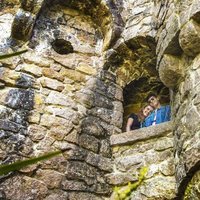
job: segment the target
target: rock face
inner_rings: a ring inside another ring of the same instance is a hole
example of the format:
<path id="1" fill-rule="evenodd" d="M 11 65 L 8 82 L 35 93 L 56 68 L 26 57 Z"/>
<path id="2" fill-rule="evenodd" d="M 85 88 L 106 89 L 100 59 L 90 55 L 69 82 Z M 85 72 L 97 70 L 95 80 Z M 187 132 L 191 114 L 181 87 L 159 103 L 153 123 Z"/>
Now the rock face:
<path id="1" fill-rule="evenodd" d="M 193 185 L 200 182 L 199 175 L 199 163 L 200 97 L 199 93 L 200 63 L 199 45 L 200 41 L 200 0 L 168 1 L 163 0 L 157 1 L 143 0 L 127 1 L 96 0 L 92 1 L 84 0 L 77 1 L 69 0 L 25 0 L 19 1 L 3 0 L 0 6 L 0 54 L 9 53 L 22 49 L 29 49 L 26 53 L 0 61 L 0 152 L 1 164 L 10 163 L 14 161 L 38 155 L 58 149 L 70 148 L 70 150 L 62 155 L 0 178 L 0 194 L 3 198 L 20 200 L 33 199 L 70 199 L 101 200 L 110 198 L 113 185 L 124 186 L 129 182 L 133 183 L 138 181 L 139 169 L 148 165 L 149 170 L 143 184 L 130 194 L 133 200 L 150 199 L 168 199 L 181 198 L 185 193 L 185 199 L 189 198 L 198 199 L 199 192 Z M 144 104 L 143 100 L 150 91 L 158 92 L 163 98 L 163 104 L 171 102 L 172 112 L 172 122 L 155 127 L 151 127 L 128 133 L 123 133 L 123 122 L 130 112 L 136 112 Z"/>

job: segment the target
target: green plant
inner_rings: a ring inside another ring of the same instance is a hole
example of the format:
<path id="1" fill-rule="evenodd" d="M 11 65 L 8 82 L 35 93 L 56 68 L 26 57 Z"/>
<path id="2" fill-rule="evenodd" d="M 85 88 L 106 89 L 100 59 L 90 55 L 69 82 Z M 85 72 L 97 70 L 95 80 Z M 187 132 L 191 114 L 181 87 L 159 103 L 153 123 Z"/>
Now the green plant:
<path id="1" fill-rule="evenodd" d="M 12 57 L 17 56 L 24 53 L 28 51 L 26 48 L 25 50 L 23 50 L 16 52 L 6 54 L 0 55 L 0 60 Z"/>
<path id="2" fill-rule="evenodd" d="M 143 182 L 148 171 L 148 168 L 147 167 L 143 167 L 142 169 L 141 167 L 139 174 L 138 181 L 133 183 L 129 182 L 127 186 L 121 187 L 117 187 L 117 185 L 114 189 L 115 195 L 115 200 L 128 200 L 130 196 L 132 191 L 137 189 Z"/>
<path id="3" fill-rule="evenodd" d="M 37 163 L 37 162 L 52 158 L 53 157 L 58 155 L 70 149 L 64 149 L 66 150 L 61 150 L 53 152 L 37 157 L 24 160 L 20 161 L 17 161 L 11 164 L 1 165 L 0 166 L 0 176 L 3 175 L 5 175 L 9 173 L 10 172 L 16 171 L 21 169 L 27 166 Z"/>

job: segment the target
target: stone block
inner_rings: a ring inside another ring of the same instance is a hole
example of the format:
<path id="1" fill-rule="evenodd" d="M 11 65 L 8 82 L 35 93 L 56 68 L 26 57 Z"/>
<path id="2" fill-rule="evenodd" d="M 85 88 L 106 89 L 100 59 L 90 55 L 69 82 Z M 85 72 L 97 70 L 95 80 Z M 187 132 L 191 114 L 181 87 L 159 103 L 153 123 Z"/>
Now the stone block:
<path id="1" fill-rule="evenodd" d="M 106 175 L 107 179 L 109 184 L 114 185 L 124 185 L 129 183 L 130 182 L 134 182 L 138 180 L 138 179 L 129 173 L 126 173 L 117 172 L 113 173 Z"/>
<path id="2" fill-rule="evenodd" d="M 93 107 L 94 103 L 94 93 L 90 90 L 85 89 L 83 90 L 82 90 L 78 92 L 76 92 L 76 101 L 77 101 L 88 108 L 89 108 Z"/>
<path id="3" fill-rule="evenodd" d="M 100 141 L 96 138 L 90 135 L 85 134 L 81 134 L 78 139 L 79 143 L 80 146 L 87 149 L 92 151 L 96 153 L 99 151 Z"/>
<path id="4" fill-rule="evenodd" d="M 0 129 L 7 131 L 11 131 L 17 133 L 22 127 L 22 126 L 16 123 L 6 120 L 0 120 Z"/>
<path id="5" fill-rule="evenodd" d="M 142 163 L 146 160 L 143 158 L 145 158 L 143 154 L 135 154 L 137 155 L 132 155 L 124 157 L 116 158 L 115 161 L 117 168 L 118 169 L 122 172 L 125 172 L 131 169 L 136 169 L 140 167 Z"/>
<path id="6" fill-rule="evenodd" d="M 12 26 L 11 36 L 16 39 L 24 41 L 27 41 L 31 36 L 32 30 L 35 23 L 36 15 L 33 14 L 29 12 L 25 11 L 22 9 L 18 9 L 14 20 Z"/>
<path id="7" fill-rule="evenodd" d="M 64 94 L 54 91 L 51 91 L 46 99 L 45 103 L 48 104 L 58 105 L 65 106 L 72 108 L 76 108 L 75 102 L 68 96 Z"/>
<path id="8" fill-rule="evenodd" d="M 77 113 L 73 110 L 69 108 L 64 108 L 56 106 L 47 106 L 46 108 L 45 106 L 45 111 L 48 113 L 50 113 L 54 115 L 55 116 L 57 116 L 73 122 L 74 124 L 78 124 L 78 122 L 79 122 Z"/>
<path id="9" fill-rule="evenodd" d="M 55 139 L 55 140 L 59 140 L 59 141 L 64 139 L 64 137 L 66 137 L 69 133 L 71 131 L 70 127 L 69 129 L 66 129 L 66 127 L 62 125 L 55 127 L 51 127 L 49 131 L 48 132 L 48 136 L 49 136 Z"/>
<path id="10" fill-rule="evenodd" d="M 44 199 L 45 200 L 56 200 L 54 199 L 59 200 L 68 199 L 69 194 L 66 192 L 60 191 L 57 193 L 53 192 L 55 193 L 51 194 Z"/>
<path id="11" fill-rule="evenodd" d="M 83 181 L 90 187 L 95 186 L 95 184 L 97 181 L 97 177 L 99 174 L 96 168 L 89 165 L 83 162 L 77 161 L 70 161 L 67 163 L 65 175 L 67 179 L 68 178 L 72 180 L 76 180 Z"/>
<path id="12" fill-rule="evenodd" d="M 39 125 L 33 124 L 32 126 L 31 124 L 28 128 L 28 134 L 32 141 L 37 142 L 41 140 L 45 137 L 47 129 L 46 131 L 46 128 L 43 127 Z"/>
<path id="13" fill-rule="evenodd" d="M 185 24 L 181 30 L 179 37 L 179 39 L 180 45 L 184 52 L 185 53 L 189 56 L 195 57 L 200 51 L 200 25 L 195 22 L 194 20 L 191 20 Z"/>
<path id="14" fill-rule="evenodd" d="M 72 191 L 87 191 L 87 185 L 82 181 L 66 180 L 64 181 L 62 181 L 61 187 L 63 190 Z"/>
<path id="15" fill-rule="evenodd" d="M 30 74 L 36 77 L 41 77 L 42 75 L 42 68 L 34 64 L 23 63 L 25 64 L 21 64 L 17 66 L 16 70 L 19 71 L 25 72 Z"/>
<path id="16" fill-rule="evenodd" d="M 183 77 L 183 70 L 185 70 L 181 68 L 183 67 L 180 59 L 181 58 L 179 58 L 175 56 L 165 54 L 163 57 L 159 66 L 159 75 L 161 80 L 167 87 L 172 88 L 176 86 L 179 80 L 179 79 Z"/>
<path id="17" fill-rule="evenodd" d="M 112 164 L 113 164 L 111 160 L 111 159 L 106 158 L 100 155 L 92 153 L 93 152 L 89 152 L 87 156 L 86 161 L 87 163 L 92 165 L 93 166 L 97 167 L 102 170 L 109 172 L 113 171 L 112 170 Z"/>
<path id="18" fill-rule="evenodd" d="M 64 175 L 60 173 L 53 170 L 38 170 L 36 174 L 36 177 L 40 180 L 44 182 L 45 182 L 46 186 L 50 189 L 60 188 L 60 185 L 62 180 L 64 176 Z"/>
<path id="19" fill-rule="evenodd" d="M 199 23 L 200 23 L 200 4 L 199 0 L 194 0 L 192 3 L 192 5 L 190 13 L 190 17 Z"/>
<path id="20" fill-rule="evenodd" d="M 195 107 L 191 107 L 193 108 L 190 108 L 186 114 L 186 126 L 191 133 L 194 133 L 200 129 L 200 114 Z"/>
<path id="21" fill-rule="evenodd" d="M 100 124 L 99 123 L 97 118 L 93 117 L 88 117 L 84 119 L 83 120 L 81 123 L 81 128 L 82 132 L 86 134 L 93 135 L 96 137 L 100 137 L 104 136 L 104 130 Z"/>
<path id="22" fill-rule="evenodd" d="M 58 91 L 62 91 L 64 88 L 64 87 L 63 83 L 58 81 L 54 79 L 52 79 L 45 77 L 43 77 L 37 80 L 41 83 L 41 84 L 43 87 L 51 89 Z"/>
<path id="23" fill-rule="evenodd" d="M 84 74 L 74 70 L 63 68 L 62 68 L 60 72 L 60 74 L 62 77 L 66 77 L 75 81 L 76 82 L 85 82 L 86 80 L 86 76 Z"/>
<path id="24" fill-rule="evenodd" d="M 95 106 L 97 107 L 93 108 L 89 111 L 88 110 L 88 114 L 92 114 L 93 116 L 98 117 L 104 121 L 108 123 L 110 123 L 110 122 L 112 119 L 113 111 L 109 109 L 99 107 Z"/>
<path id="25" fill-rule="evenodd" d="M 146 181 L 145 180 L 145 184 L 138 190 L 148 199 L 158 199 L 162 200 L 167 199 L 171 199 L 175 198 L 176 194 L 176 188 L 175 181 L 175 177 L 167 177 L 161 176 L 157 176 L 153 178 Z M 134 196 L 137 194 L 137 191 L 132 193 L 132 197 L 133 199 L 137 197 L 138 196 Z"/>
<path id="26" fill-rule="evenodd" d="M 141 129 L 135 130 L 128 132 L 115 135 L 112 135 L 110 139 L 111 145 L 119 145 L 128 144 L 132 144 L 139 141 L 145 140 L 156 137 L 165 135 L 170 132 L 171 132 L 172 128 L 172 123 L 170 122 L 166 122 L 155 126 L 146 127 Z"/>
<path id="27" fill-rule="evenodd" d="M 6 198 L 13 199 L 14 196 L 15 200 L 23 200 L 28 199 L 31 197 L 33 199 L 44 199 L 48 192 L 48 190 L 44 182 L 42 181 L 37 180 L 37 179 L 26 176 L 15 176 L 5 182 L 4 181 L 4 186 L 5 190 L 4 190 L 6 194 Z"/>
<path id="28" fill-rule="evenodd" d="M 29 90 L 17 89 L 11 89 L 8 94 L 5 101 L 5 104 L 10 107 L 15 109 L 19 109 L 32 110 L 33 108 L 33 102 L 34 94 L 33 90 L 27 89 Z"/>
<path id="29" fill-rule="evenodd" d="M 84 200 L 102 200 L 105 198 L 103 197 L 96 196 L 95 194 L 93 194 L 85 192 L 71 192 L 69 195 L 69 200 L 81 200 L 79 199 Z"/>
<path id="30" fill-rule="evenodd" d="M 57 79 L 59 81 L 63 82 L 64 81 L 64 77 L 58 72 L 50 68 L 43 68 L 42 70 L 42 74 L 47 77 L 53 79 Z"/>
<path id="31" fill-rule="evenodd" d="M 161 173 L 165 176 L 174 176 L 175 172 L 175 166 L 174 159 L 172 158 L 168 158 L 170 159 L 167 159 L 161 163 L 159 165 L 159 169 Z"/>

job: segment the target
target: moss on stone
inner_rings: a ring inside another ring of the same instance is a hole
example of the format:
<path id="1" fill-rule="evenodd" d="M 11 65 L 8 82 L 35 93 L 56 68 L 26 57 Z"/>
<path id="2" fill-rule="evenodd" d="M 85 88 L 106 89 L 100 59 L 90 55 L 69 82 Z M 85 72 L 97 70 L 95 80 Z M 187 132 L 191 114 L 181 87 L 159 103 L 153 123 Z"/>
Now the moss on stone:
<path id="1" fill-rule="evenodd" d="M 115 200 L 128 200 L 132 192 L 133 191 L 137 189 L 143 182 L 148 171 L 148 167 L 145 167 L 145 166 L 141 168 L 139 174 L 138 181 L 133 183 L 129 182 L 127 186 L 119 187 L 116 186 L 114 189 L 115 194 L 114 199 Z"/>

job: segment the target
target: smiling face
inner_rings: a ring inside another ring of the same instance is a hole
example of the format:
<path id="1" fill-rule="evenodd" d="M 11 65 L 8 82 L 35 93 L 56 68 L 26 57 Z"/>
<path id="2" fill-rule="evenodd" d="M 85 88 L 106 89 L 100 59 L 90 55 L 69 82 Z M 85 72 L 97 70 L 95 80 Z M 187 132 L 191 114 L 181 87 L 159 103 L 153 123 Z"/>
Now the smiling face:
<path id="1" fill-rule="evenodd" d="M 144 106 L 143 112 L 142 112 L 145 118 L 150 114 L 153 110 L 152 106 L 148 105 L 145 107 Z"/>
<path id="2" fill-rule="evenodd" d="M 155 109 L 159 107 L 160 105 L 159 98 L 155 96 L 150 96 L 152 97 L 149 97 L 148 101 L 149 105 L 153 107 Z"/>

